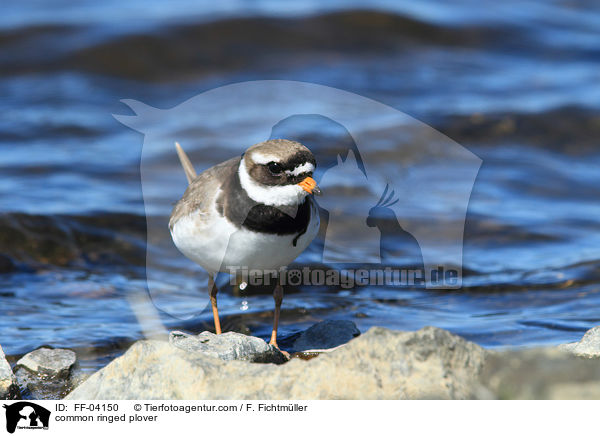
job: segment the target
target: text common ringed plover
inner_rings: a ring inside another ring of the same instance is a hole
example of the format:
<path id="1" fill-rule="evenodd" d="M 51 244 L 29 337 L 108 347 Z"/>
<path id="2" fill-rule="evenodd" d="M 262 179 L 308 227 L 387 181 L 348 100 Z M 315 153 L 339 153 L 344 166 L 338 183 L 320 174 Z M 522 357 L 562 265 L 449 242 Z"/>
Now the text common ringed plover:
<path id="1" fill-rule="evenodd" d="M 178 154 L 185 171 L 189 184 L 183 196 L 175 205 L 170 218 L 169 226 L 174 244 L 184 255 L 204 268 L 209 274 L 208 288 L 213 312 L 216 333 L 220 334 L 221 330 L 216 298 L 218 290 L 213 277 L 219 272 L 227 272 L 244 267 L 250 270 L 275 270 L 292 262 L 311 242 L 318 233 L 320 221 L 317 208 L 311 194 L 319 195 L 321 191 L 312 177 L 316 164 L 313 154 L 303 145 L 297 142 L 281 139 L 273 139 L 253 145 L 240 157 L 236 157 L 216 165 L 197 175 L 185 152 L 176 144 Z M 275 308 L 273 328 L 270 344 L 277 346 L 277 333 L 283 290 L 278 279 L 274 292 Z"/>

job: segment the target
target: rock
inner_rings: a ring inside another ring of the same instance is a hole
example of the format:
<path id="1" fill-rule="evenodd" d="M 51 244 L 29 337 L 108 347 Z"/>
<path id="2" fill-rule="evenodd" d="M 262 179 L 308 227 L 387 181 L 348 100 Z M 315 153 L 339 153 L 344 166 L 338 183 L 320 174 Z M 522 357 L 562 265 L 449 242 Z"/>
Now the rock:
<path id="1" fill-rule="evenodd" d="M 19 391 L 16 376 L 14 375 L 10 365 L 6 359 L 3 351 L 0 345 L 0 400 L 14 399 L 19 397 Z"/>
<path id="2" fill-rule="evenodd" d="M 354 322 L 346 320 L 328 320 L 317 323 L 306 330 L 293 342 L 294 351 L 319 350 L 324 350 L 334 348 L 350 341 L 355 337 L 361 334 Z"/>
<path id="3" fill-rule="evenodd" d="M 596 359 L 600 358 L 600 325 L 587 331 L 580 341 L 559 346 L 563 351 L 567 351 L 579 357 L 590 358 Z"/>
<path id="4" fill-rule="evenodd" d="M 189 353 L 197 353 L 227 361 L 238 360 L 260 363 L 283 363 L 288 360 L 276 347 L 269 345 L 262 339 L 234 332 L 228 332 L 218 335 L 207 331 L 203 332 L 196 336 L 178 331 L 170 332 L 169 339 L 170 344 Z"/>
<path id="5" fill-rule="evenodd" d="M 252 353 L 246 355 L 239 351 L 250 347 L 248 343 L 255 344 L 258 350 L 265 350 L 265 342 L 257 338 L 241 338 L 234 334 L 224 334 L 222 339 L 209 333 L 193 336 L 178 332 L 171 333 L 170 343 L 151 340 L 137 342 L 123 355 L 93 375 L 72 392 L 66 399 L 86 400 L 137 399 L 471 399 L 600 399 L 600 366 L 597 361 L 578 357 L 555 348 L 546 348 L 500 351 L 487 351 L 444 330 L 428 327 L 415 332 L 398 332 L 375 327 L 341 347 L 308 361 L 294 359 L 282 365 L 251 363 Z M 325 322 L 312 331 L 333 331 Z M 598 333 L 589 331 L 587 342 Z M 246 356 L 247 360 L 232 360 Z M 226 348 L 238 347 L 235 352 Z"/>
<path id="6" fill-rule="evenodd" d="M 542 348 L 538 349 L 505 351 L 500 353 L 490 353 L 481 372 L 482 385 L 488 390 L 492 397 L 503 399 L 600 399 L 600 366 L 596 361 L 579 358 L 555 348 Z"/>
<path id="7" fill-rule="evenodd" d="M 15 373 L 20 389 L 31 399 L 43 400 L 63 398 L 66 394 L 72 390 L 71 376 L 71 372 L 76 362 L 76 355 L 72 350 L 59 349 L 41 348 L 27 354 L 17 362 Z"/>
<path id="8" fill-rule="evenodd" d="M 380 328 L 372 328 L 366 333 L 350 341 L 346 346 L 308 361 L 295 359 L 283 365 L 260 364 L 243 361 L 226 361 L 170 343 L 152 340 L 138 341 L 127 352 L 93 375 L 66 398 L 75 400 L 140 399 L 360 399 L 475 398 L 478 394 L 478 376 L 485 360 L 486 350 L 446 331 L 431 327 L 427 327 L 416 332 L 398 332 Z"/>
<path id="9" fill-rule="evenodd" d="M 21 367 L 41 376 L 54 377 L 68 377 L 72 368 L 76 362 L 76 354 L 70 350 L 62 349 L 40 348 L 23 356 L 17 363 L 17 367 Z"/>

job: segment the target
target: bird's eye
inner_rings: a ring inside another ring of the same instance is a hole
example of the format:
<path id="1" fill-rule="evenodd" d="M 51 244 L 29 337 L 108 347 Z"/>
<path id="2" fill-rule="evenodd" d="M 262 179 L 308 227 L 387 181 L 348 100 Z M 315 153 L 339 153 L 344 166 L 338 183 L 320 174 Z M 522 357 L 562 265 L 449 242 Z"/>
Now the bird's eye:
<path id="1" fill-rule="evenodd" d="M 276 175 L 280 174 L 283 170 L 282 166 L 279 163 L 275 162 L 271 162 L 267 164 L 267 167 L 272 174 Z"/>

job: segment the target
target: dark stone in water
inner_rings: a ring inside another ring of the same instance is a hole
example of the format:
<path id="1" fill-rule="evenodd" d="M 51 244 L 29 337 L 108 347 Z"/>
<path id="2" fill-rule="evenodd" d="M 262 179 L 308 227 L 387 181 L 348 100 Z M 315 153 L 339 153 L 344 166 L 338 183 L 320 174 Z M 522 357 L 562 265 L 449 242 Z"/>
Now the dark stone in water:
<path id="1" fill-rule="evenodd" d="M 326 320 L 312 326 L 301 334 L 296 340 L 293 345 L 294 350 L 298 351 L 331 349 L 348 342 L 355 337 L 359 336 L 360 332 L 354 322 L 347 320 Z"/>

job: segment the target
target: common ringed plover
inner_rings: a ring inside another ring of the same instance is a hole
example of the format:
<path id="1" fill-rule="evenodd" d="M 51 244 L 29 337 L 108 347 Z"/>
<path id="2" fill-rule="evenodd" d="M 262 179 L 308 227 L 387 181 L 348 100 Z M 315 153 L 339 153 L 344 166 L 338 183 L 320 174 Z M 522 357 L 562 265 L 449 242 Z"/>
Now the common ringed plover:
<path id="1" fill-rule="evenodd" d="M 216 334 L 221 333 L 217 304 L 217 289 L 213 277 L 219 272 L 230 272 L 243 268 L 250 270 L 276 270 L 291 263 L 311 242 L 318 233 L 320 221 L 317 208 L 311 194 L 319 195 L 321 191 L 312 177 L 316 164 L 313 154 L 303 145 L 297 142 L 281 139 L 273 139 L 254 145 L 241 155 L 214 166 L 197 175 L 191 163 L 182 148 L 176 143 L 177 152 L 187 177 L 189 184 L 183 196 L 175 205 L 170 218 L 169 227 L 174 244 L 184 255 L 204 268 L 209 274 L 208 288 L 213 312 Z M 283 290 L 278 279 L 274 291 L 275 309 L 273 327 L 270 343 L 277 347 L 277 333 Z"/>

